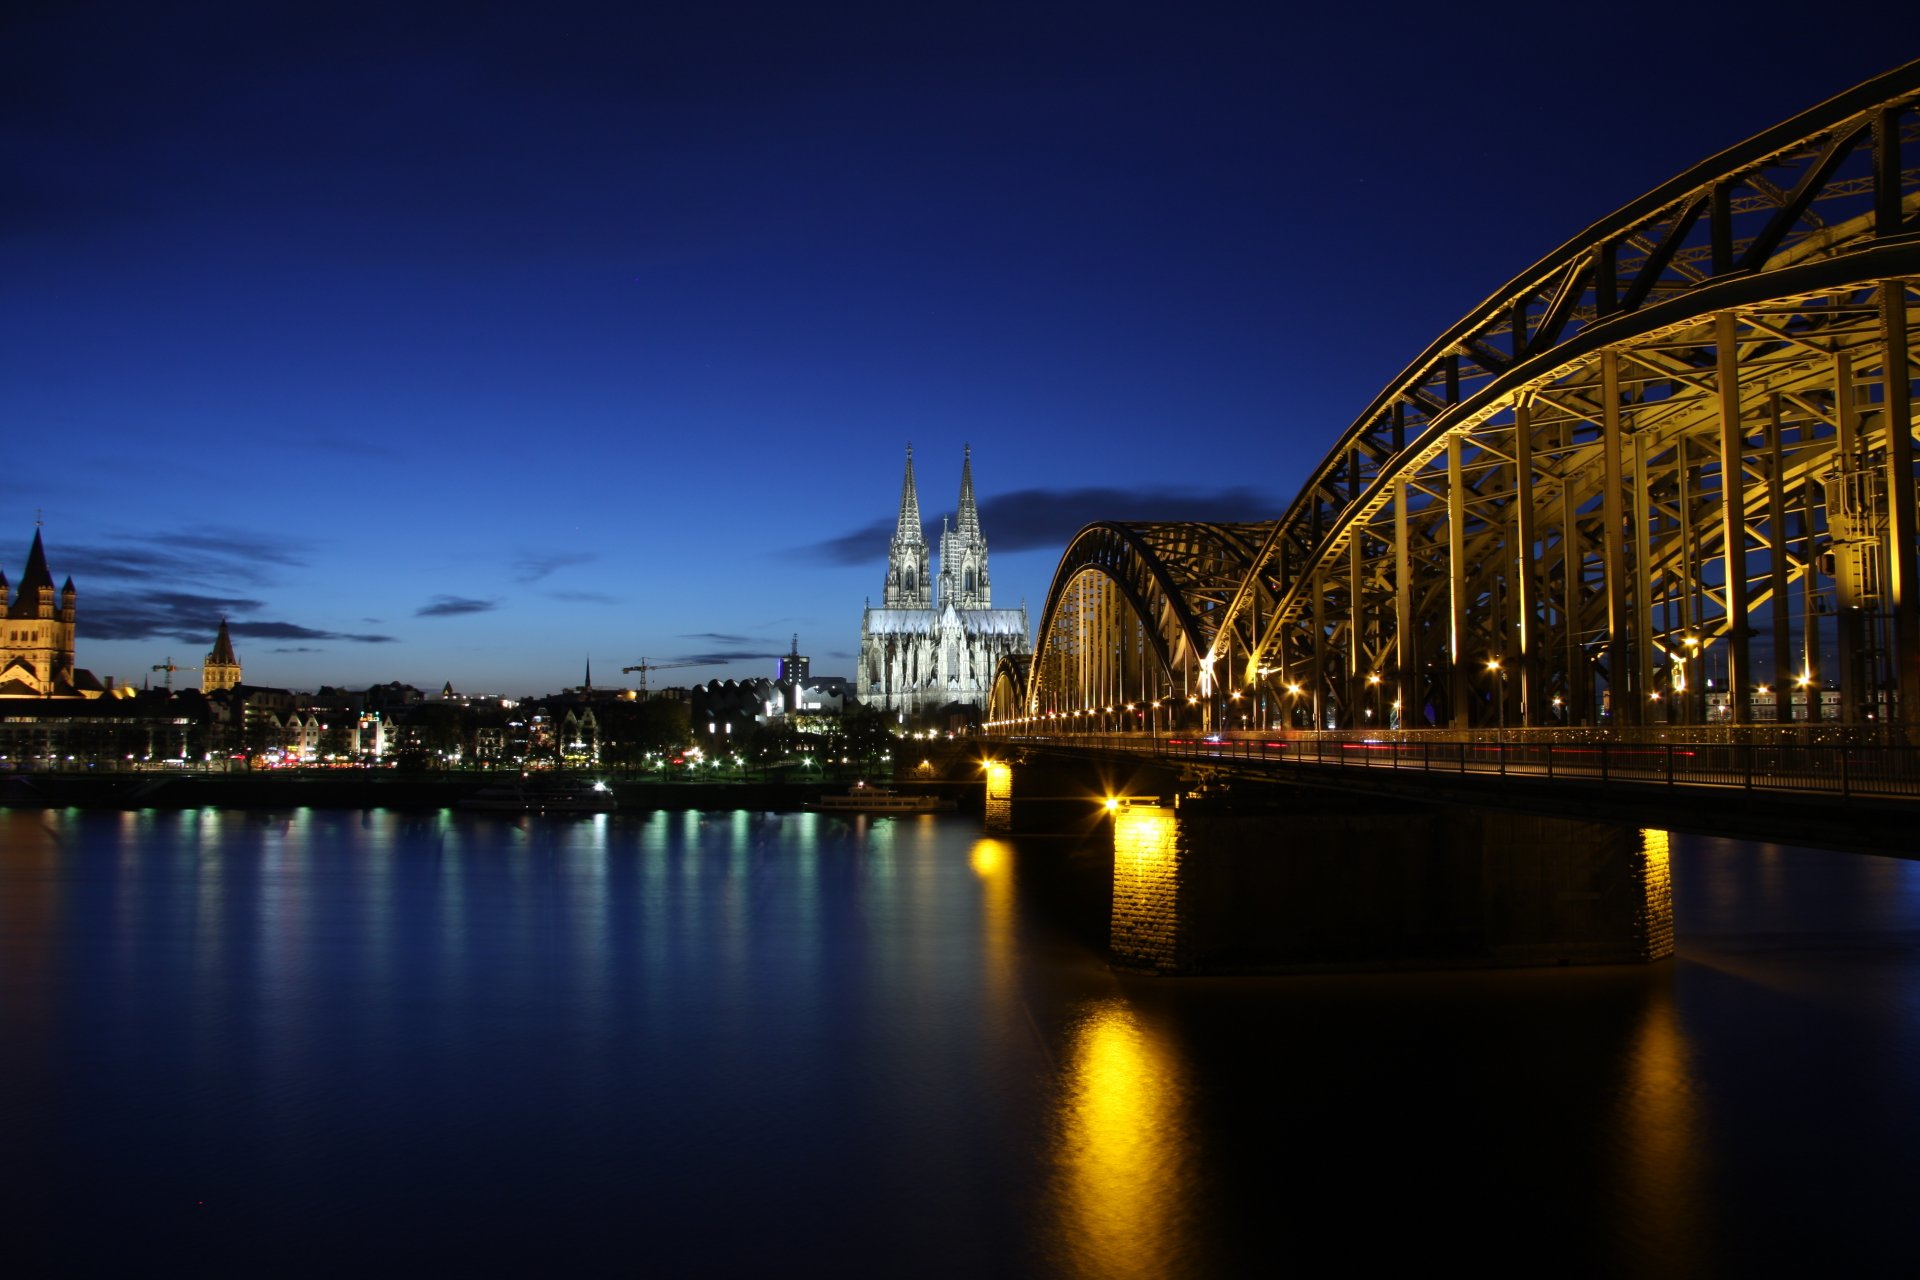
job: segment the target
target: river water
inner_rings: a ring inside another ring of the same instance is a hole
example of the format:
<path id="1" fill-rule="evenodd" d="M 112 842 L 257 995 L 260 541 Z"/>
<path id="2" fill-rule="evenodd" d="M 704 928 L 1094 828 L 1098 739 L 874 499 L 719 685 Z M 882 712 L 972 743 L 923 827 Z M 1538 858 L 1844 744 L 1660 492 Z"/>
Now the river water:
<path id="1" fill-rule="evenodd" d="M 1110 972 L 1101 949 L 1101 845 L 1061 837 L 988 839 L 968 817 L 856 818 L 723 812 L 516 820 L 348 811 L 126 813 L 0 810 L 0 1254 L 10 1275 L 260 1275 L 419 1272 L 518 1275 L 1224 1276 L 1444 1270 L 1537 1275 L 1913 1274 L 1920 1253 L 1920 862 L 1676 837 L 1673 860 L 1680 957 L 1648 968 L 1164 980 Z"/>

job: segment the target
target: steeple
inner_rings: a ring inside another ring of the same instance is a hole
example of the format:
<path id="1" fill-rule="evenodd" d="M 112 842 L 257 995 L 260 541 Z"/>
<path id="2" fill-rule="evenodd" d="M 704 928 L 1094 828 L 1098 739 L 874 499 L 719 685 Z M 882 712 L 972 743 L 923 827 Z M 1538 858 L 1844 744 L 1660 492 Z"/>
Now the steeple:
<path id="1" fill-rule="evenodd" d="M 47 565 L 40 530 L 36 528 L 26 567 L 14 602 L 8 616 L 18 619 L 41 617 L 52 618 L 55 588 Z"/>
<path id="2" fill-rule="evenodd" d="M 941 549 L 941 582 L 944 600 L 963 610 L 991 608 L 991 598 L 987 564 L 987 544 L 981 530 L 971 470 L 971 450 L 969 444 L 965 449 L 956 522 L 951 534 L 943 534 Z"/>
<path id="3" fill-rule="evenodd" d="M 218 630 L 215 644 L 208 656 L 208 661 L 225 664 L 233 664 L 237 662 L 232 645 L 227 620 L 223 618 Z"/>
<path id="4" fill-rule="evenodd" d="M 912 447 L 908 444 L 901 500 L 895 534 L 890 543 L 888 570 L 882 600 L 886 608 L 925 608 L 929 606 L 931 589 L 930 554 L 922 526 L 912 461 Z"/>
<path id="5" fill-rule="evenodd" d="M 917 542 L 924 540 L 923 525 L 917 498 L 917 490 L 913 466 L 912 447 L 909 442 L 906 449 L 906 461 L 895 540 L 903 543 L 909 540 Z M 38 547 L 38 535 L 36 534 L 36 550 Z"/>
<path id="6" fill-rule="evenodd" d="M 243 682 L 243 671 L 232 644 L 227 620 L 223 617 L 212 649 L 205 657 L 202 668 L 202 693 L 210 694 L 233 688 Z"/>
<path id="7" fill-rule="evenodd" d="M 970 444 L 965 446 L 958 511 L 956 519 L 956 531 L 962 539 L 979 540 L 981 535 L 970 462 Z"/>

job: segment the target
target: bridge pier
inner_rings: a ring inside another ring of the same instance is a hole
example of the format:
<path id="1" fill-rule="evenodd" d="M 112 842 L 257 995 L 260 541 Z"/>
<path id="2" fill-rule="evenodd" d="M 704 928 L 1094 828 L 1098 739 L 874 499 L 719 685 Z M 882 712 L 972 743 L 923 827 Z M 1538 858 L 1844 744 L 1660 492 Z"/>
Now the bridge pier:
<path id="1" fill-rule="evenodd" d="M 1109 953 L 1115 966 L 1163 974 L 1647 963 L 1672 955 L 1671 891 L 1665 832 L 1538 816 L 1407 807 L 1403 810 L 1306 800 L 1278 812 L 1231 812 L 1191 800 L 1178 805 L 1129 804 L 1113 814 L 1114 863 Z"/>
<path id="2" fill-rule="evenodd" d="M 1173 796 L 1178 786 L 1178 771 L 1149 761 L 1116 759 L 1093 766 L 1083 763 L 989 760 L 985 766 L 985 830 L 994 834 L 1035 833 L 1092 834 L 1105 816 L 1102 800 L 1113 795 Z"/>

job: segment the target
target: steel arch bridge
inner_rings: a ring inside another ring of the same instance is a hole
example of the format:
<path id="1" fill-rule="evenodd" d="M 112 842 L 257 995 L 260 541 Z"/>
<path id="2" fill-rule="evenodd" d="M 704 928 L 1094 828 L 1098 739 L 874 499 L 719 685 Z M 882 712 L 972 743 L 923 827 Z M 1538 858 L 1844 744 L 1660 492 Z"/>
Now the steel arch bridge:
<path id="1" fill-rule="evenodd" d="M 996 728 L 1061 718 L 1106 728 L 1159 725 L 1472 728 L 1772 721 L 1920 723 L 1920 570 L 1917 566 L 1913 391 L 1920 306 L 1920 61 L 1885 74 L 1708 160 L 1584 231 L 1492 295 L 1421 353 L 1340 436 L 1280 518 L 1255 524 L 1092 524 L 1075 536 L 1052 579 L 1030 663 L 1002 664 L 988 712 Z"/>

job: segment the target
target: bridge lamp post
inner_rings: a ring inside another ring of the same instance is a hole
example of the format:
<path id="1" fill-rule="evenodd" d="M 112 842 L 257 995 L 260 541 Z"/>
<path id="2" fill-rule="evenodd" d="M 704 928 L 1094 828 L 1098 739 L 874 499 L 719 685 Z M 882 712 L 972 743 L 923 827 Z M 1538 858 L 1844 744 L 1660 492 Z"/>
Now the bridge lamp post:
<path id="1" fill-rule="evenodd" d="M 1371 696 L 1371 705 L 1367 710 L 1367 716 L 1370 722 L 1377 721 L 1380 697 L 1380 687 L 1383 679 L 1378 671 L 1368 674 L 1367 682 Z"/>
<path id="2" fill-rule="evenodd" d="M 1506 724 L 1506 708 L 1504 694 L 1504 674 L 1502 662 L 1497 657 L 1488 659 L 1487 668 L 1493 679 L 1493 692 L 1498 708 L 1498 727 L 1504 731 Z"/>
<path id="3" fill-rule="evenodd" d="M 1688 663 L 1699 660 L 1701 640 L 1698 636 L 1690 634 L 1683 639 L 1688 653 L 1678 661 L 1679 676 L 1675 686 L 1676 702 L 1680 701 L 1679 696 L 1687 687 L 1686 671 Z M 1690 713 L 1692 709 L 1690 699 L 1684 703 Z M 1705 720 L 1703 704 L 1699 720 Z M 1693 720 L 1693 716 L 1689 713 L 1684 719 Z M 1702 691 L 1704 695 L 1704 685 Z"/>

